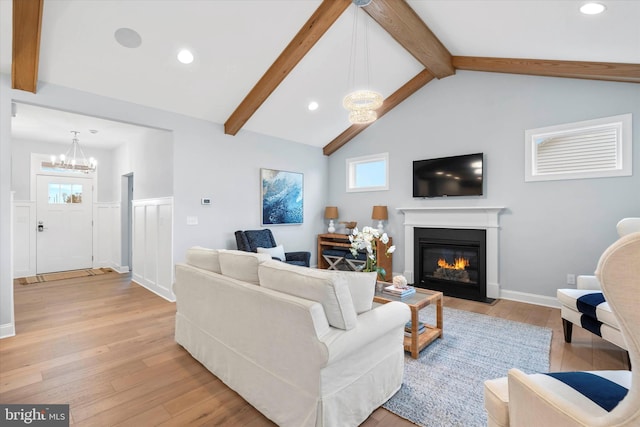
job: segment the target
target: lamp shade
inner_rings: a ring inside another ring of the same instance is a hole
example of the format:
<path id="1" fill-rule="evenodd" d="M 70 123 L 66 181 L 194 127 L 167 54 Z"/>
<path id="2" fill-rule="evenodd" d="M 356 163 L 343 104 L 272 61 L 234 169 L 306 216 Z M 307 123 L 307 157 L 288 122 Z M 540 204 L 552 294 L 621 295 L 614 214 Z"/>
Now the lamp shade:
<path id="1" fill-rule="evenodd" d="M 325 209 L 324 218 L 327 219 L 337 219 L 338 217 L 338 208 L 335 206 L 327 206 Z"/>
<path id="2" fill-rule="evenodd" d="M 388 218 L 388 213 L 387 206 L 374 206 L 373 208 L 372 215 L 372 219 L 379 220 L 387 220 Z"/>

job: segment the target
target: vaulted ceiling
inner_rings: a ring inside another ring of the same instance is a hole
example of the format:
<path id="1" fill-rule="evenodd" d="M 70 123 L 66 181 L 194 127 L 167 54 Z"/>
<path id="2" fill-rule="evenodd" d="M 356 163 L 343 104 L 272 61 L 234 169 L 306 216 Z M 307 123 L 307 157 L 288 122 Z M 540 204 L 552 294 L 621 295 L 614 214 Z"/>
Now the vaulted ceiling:
<path id="1" fill-rule="evenodd" d="M 351 89 L 348 83 L 349 63 L 353 58 L 350 48 L 356 7 L 348 0 L 99 0 L 0 0 L 0 71 L 7 74 L 13 66 L 12 80 L 15 88 L 37 92 L 37 81 L 52 83 L 224 124 L 225 133 L 233 135 L 244 129 L 323 148 L 329 155 L 367 127 L 350 125 L 341 100 Z M 367 23 L 370 85 L 385 96 L 385 103 L 378 112 L 379 118 L 424 86 L 445 78 L 455 78 L 456 69 L 633 82 L 640 84 L 640 1 L 604 0 L 607 10 L 598 16 L 583 15 L 577 10 L 584 1 L 564 0 L 374 0 L 358 12 Z M 142 42 L 139 48 L 126 48 L 117 43 L 113 35 L 118 28 L 131 28 L 140 34 Z M 187 66 L 174 59 L 180 48 L 190 48 L 196 60 Z M 307 109 L 309 101 L 319 102 L 316 112 Z"/>

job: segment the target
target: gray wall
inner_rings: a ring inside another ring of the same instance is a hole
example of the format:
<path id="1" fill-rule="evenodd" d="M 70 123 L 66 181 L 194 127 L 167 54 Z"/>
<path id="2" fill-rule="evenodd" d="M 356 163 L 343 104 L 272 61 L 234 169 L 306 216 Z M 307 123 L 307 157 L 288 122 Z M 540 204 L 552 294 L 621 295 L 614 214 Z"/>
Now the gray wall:
<path id="1" fill-rule="evenodd" d="M 322 212 L 326 202 L 327 172 L 327 159 L 321 149 L 244 131 L 233 137 L 225 135 L 221 125 L 49 84 L 39 84 L 38 94 L 11 90 L 9 77 L 2 74 L 0 95 L 0 232 L 0 325 L 12 323 L 11 248 L 9 243 L 11 162 L 10 105 L 11 99 L 52 108 L 171 131 L 172 139 L 172 154 L 164 153 L 171 156 L 173 191 L 169 189 L 164 195 L 174 194 L 174 261 L 181 262 L 187 248 L 194 245 L 213 247 L 235 248 L 234 230 L 260 228 L 260 189 L 259 170 L 263 167 L 304 173 L 304 224 L 271 227 L 278 242 L 283 244 L 286 250 L 308 250 L 312 252 L 312 263 L 315 258 L 316 234 L 324 229 Z M 198 226 L 186 226 L 186 216 L 198 216 Z M 200 197 L 212 197 L 213 203 L 209 206 L 201 206 Z"/>
<path id="2" fill-rule="evenodd" d="M 341 220 L 357 220 L 360 225 L 372 224 L 371 207 L 378 204 L 389 205 L 390 217 L 387 229 L 398 249 L 394 256 L 394 272 L 404 270 L 404 241 L 403 214 L 396 211 L 398 207 L 473 206 L 504 206 L 508 209 L 501 215 L 499 268 L 500 284 L 510 297 L 519 299 L 521 293 L 554 297 L 557 288 L 566 286 L 566 273 L 591 274 L 602 251 L 616 239 L 615 224 L 623 217 L 640 215 L 640 85 L 634 84 L 458 71 L 456 75 L 430 83 L 371 126 L 329 158 L 329 187 L 328 202 L 339 207 Z M 615 115 L 633 112 L 634 176 L 627 177 L 524 183 L 524 130 Z M 485 196 L 442 199 L 412 199 L 412 160 L 473 153 L 485 152 Z M 390 152 L 390 191 L 359 193 L 345 193 L 345 159 L 380 152 Z"/>
<path id="3" fill-rule="evenodd" d="M 0 336 L 12 333 L 13 321 L 12 254 L 12 247 L 10 238 L 11 230 L 11 112 L 10 77 L 0 73 Z"/>

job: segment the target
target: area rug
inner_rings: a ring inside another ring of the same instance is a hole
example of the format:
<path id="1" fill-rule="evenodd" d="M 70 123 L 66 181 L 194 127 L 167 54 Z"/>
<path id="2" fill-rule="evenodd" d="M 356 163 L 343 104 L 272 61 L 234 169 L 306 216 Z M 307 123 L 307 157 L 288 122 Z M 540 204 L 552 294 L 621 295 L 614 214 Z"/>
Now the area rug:
<path id="1" fill-rule="evenodd" d="M 383 407 L 405 419 L 423 427 L 486 427 L 487 421 L 483 397 L 484 380 L 506 376 L 508 370 L 513 367 L 518 368 L 527 373 L 548 372 L 550 345 L 553 330 L 470 312 L 443 307 L 444 337 L 437 340 L 422 351 L 416 360 L 406 354 L 404 378 L 401 388 Z M 420 320 L 435 325 L 435 310 L 432 305 L 420 311 Z"/>
<path id="2" fill-rule="evenodd" d="M 59 280 L 82 277 L 94 276 L 112 272 L 113 270 L 109 268 L 99 268 L 97 269 L 88 269 L 65 271 L 63 272 L 49 273 L 33 276 L 17 279 L 20 284 L 24 285 Z"/>

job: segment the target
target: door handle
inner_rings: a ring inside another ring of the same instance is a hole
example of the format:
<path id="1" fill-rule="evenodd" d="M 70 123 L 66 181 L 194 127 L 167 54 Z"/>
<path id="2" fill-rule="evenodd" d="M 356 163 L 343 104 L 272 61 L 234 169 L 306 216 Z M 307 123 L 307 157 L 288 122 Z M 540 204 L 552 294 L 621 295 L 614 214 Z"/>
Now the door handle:
<path id="1" fill-rule="evenodd" d="M 43 232 L 44 230 L 44 226 L 42 221 L 39 221 L 37 227 L 38 232 Z"/>

